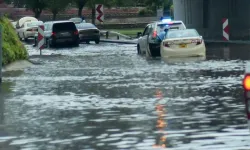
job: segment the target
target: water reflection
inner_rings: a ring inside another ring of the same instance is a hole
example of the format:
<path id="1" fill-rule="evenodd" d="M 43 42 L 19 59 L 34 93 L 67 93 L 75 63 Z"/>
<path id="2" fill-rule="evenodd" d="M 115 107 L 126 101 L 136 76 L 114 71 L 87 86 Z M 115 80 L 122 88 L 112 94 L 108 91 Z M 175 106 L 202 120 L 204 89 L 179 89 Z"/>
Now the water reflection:
<path id="1" fill-rule="evenodd" d="M 161 90 L 157 90 L 156 93 L 157 101 L 155 109 L 156 108 L 157 115 L 158 117 L 156 127 L 158 129 L 159 135 L 156 141 L 156 144 L 152 147 L 157 148 L 166 148 L 167 143 L 166 140 L 167 139 L 166 132 L 164 130 L 167 126 L 167 124 L 165 120 L 166 116 L 166 110 L 165 105 L 159 103 L 163 98 L 163 94 Z"/>
<path id="2" fill-rule="evenodd" d="M 164 62 L 172 64 L 173 63 L 179 63 L 194 62 L 198 62 L 206 60 L 206 57 L 190 57 L 176 58 L 168 58 L 162 57 L 162 59 Z"/>
<path id="3" fill-rule="evenodd" d="M 14 84 L 11 82 L 4 82 L 0 84 L 0 126 L 4 124 L 4 117 L 5 105 L 5 101 L 7 94 L 11 93 L 11 86 Z"/>
<path id="4" fill-rule="evenodd" d="M 0 83 L 0 124 L 1 126 L 4 122 L 4 96 L 2 90 L 2 86 Z"/>

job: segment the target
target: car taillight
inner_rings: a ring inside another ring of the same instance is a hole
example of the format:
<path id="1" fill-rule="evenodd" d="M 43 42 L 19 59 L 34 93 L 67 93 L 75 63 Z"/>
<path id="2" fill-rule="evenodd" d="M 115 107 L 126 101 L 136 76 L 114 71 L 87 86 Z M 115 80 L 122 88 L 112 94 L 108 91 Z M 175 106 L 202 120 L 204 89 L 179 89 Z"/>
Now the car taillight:
<path id="1" fill-rule="evenodd" d="M 245 91 L 250 91 L 250 74 L 246 74 L 243 80 L 243 86 Z"/>
<path id="2" fill-rule="evenodd" d="M 170 47 L 168 42 L 165 42 L 164 45 L 166 47 Z"/>
<path id="3" fill-rule="evenodd" d="M 79 33 L 77 29 L 74 33 L 74 35 L 78 35 Z"/>
<path id="4" fill-rule="evenodd" d="M 52 36 L 56 36 L 56 33 L 54 32 L 52 32 Z"/>
<path id="5" fill-rule="evenodd" d="M 196 45 L 198 45 L 202 44 L 202 41 L 204 40 L 200 39 L 198 40 L 197 41 Z"/>
<path id="6" fill-rule="evenodd" d="M 248 120 L 250 120 L 250 74 L 246 74 L 243 80 L 243 86 L 245 93 L 244 91 L 245 95 L 245 101 L 247 116 Z"/>
<path id="7" fill-rule="evenodd" d="M 153 38 L 156 38 L 157 36 L 157 31 L 154 31 L 152 35 Z"/>

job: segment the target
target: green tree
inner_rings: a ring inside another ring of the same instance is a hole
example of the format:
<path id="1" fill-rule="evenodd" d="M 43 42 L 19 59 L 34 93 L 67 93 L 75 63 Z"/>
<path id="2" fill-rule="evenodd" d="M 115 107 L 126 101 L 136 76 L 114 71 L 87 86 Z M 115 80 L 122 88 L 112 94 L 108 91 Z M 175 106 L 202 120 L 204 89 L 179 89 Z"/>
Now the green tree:
<path id="1" fill-rule="evenodd" d="M 116 0 L 114 1 L 115 5 L 115 6 L 120 7 L 127 7 L 132 6 L 133 7 L 137 5 L 138 4 L 138 0 L 125 0 L 127 1 L 123 0 Z"/>
<path id="2" fill-rule="evenodd" d="M 146 4 L 147 7 L 155 12 L 157 11 L 157 9 L 162 7 L 164 2 L 163 0 L 146 0 L 145 4 Z"/>
<path id="3" fill-rule="evenodd" d="M 40 16 L 42 12 L 46 7 L 46 0 L 24 0 L 25 7 L 30 10 L 32 10 L 35 15 L 35 18 L 40 18 Z"/>
<path id="4" fill-rule="evenodd" d="M 46 0 L 46 3 L 47 9 L 51 11 L 53 15 L 53 20 L 55 20 L 58 13 L 65 10 L 71 1 L 72 0 Z"/>
<path id="5" fill-rule="evenodd" d="M 82 12 L 83 8 L 86 4 L 88 1 L 92 1 L 90 0 L 72 0 L 72 3 L 75 4 L 78 9 L 78 16 L 81 17 L 82 17 Z"/>
<path id="6" fill-rule="evenodd" d="M 4 0 L 4 2 L 8 4 L 12 4 L 14 7 L 21 8 L 25 6 L 25 4 L 24 6 L 25 0 Z"/>

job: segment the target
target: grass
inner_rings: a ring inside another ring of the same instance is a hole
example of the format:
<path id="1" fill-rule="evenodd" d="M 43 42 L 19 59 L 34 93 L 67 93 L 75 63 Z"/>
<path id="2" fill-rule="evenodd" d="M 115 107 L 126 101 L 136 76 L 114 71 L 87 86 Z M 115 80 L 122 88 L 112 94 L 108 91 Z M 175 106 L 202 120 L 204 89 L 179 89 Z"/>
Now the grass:
<path id="1" fill-rule="evenodd" d="M 28 58 L 28 54 L 24 46 L 17 36 L 16 32 L 8 18 L 4 17 L 1 17 L 0 20 L 0 24 L 2 27 L 2 39 L 3 43 L 2 47 L 3 53 L 3 60 L 2 65 L 4 65 L 8 64 L 17 60 L 24 60 Z"/>
<path id="2" fill-rule="evenodd" d="M 136 36 L 138 32 L 143 32 L 144 28 L 133 28 L 131 29 L 109 29 L 109 31 L 113 31 L 118 32 L 125 35 L 130 36 Z"/>

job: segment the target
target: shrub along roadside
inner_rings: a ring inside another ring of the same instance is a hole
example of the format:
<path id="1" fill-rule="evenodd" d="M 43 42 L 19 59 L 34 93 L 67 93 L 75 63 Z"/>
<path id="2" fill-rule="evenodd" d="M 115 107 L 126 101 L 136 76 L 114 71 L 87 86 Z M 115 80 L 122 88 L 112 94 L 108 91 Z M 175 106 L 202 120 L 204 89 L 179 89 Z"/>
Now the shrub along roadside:
<path id="1" fill-rule="evenodd" d="M 2 65 L 6 65 L 13 62 L 17 60 L 24 60 L 28 58 L 28 54 L 27 51 L 22 43 L 19 39 L 11 23 L 7 17 L 1 17 L 0 20 L 0 24 L 2 27 L 2 32 L 3 30 L 2 37 L 2 43 L 3 57 L 3 61 Z"/>

